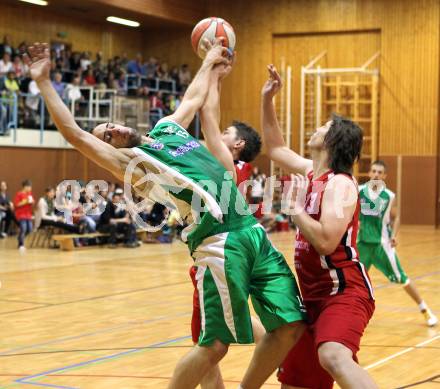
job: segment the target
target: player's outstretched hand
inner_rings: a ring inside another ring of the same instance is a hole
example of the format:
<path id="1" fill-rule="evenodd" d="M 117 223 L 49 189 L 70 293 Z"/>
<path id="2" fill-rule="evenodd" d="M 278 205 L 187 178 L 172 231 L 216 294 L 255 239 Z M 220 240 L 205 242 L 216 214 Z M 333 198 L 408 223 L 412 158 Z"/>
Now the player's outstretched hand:
<path id="1" fill-rule="evenodd" d="M 236 56 L 234 51 L 234 53 L 228 57 L 227 63 L 222 63 L 215 66 L 214 70 L 217 74 L 219 79 L 221 80 L 227 77 L 230 73 L 231 72 L 236 60 Z"/>
<path id="2" fill-rule="evenodd" d="M 279 91 L 282 87 L 282 82 L 281 77 L 277 71 L 274 65 L 270 64 L 267 68 L 269 73 L 269 78 L 264 85 L 262 89 L 262 94 L 264 97 L 273 98 Z"/>
<path id="3" fill-rule="evenodd" d="M 32 79 L 38 82 L 50 79 L 50 72 L 51 66 L 49 46 L 47 43 L 41 43 L 37 42 L 27 48 L 28 54 L 23 55 L 24 62 L 29 66 Z"/>
<path id="4" fill-rule="evenodd" d="M 206 63 L 212 66 L 222 63 L 226 65 L 228 64 L 229 58 L 228 60 L 229 54 L 229 49 L 221 45 L 224 39 L 225 38 L 219 38 L 212 42 L 206 39 L 202 41 L 202 48 L 206 51 L 206 55 L 204 61 Z"/>

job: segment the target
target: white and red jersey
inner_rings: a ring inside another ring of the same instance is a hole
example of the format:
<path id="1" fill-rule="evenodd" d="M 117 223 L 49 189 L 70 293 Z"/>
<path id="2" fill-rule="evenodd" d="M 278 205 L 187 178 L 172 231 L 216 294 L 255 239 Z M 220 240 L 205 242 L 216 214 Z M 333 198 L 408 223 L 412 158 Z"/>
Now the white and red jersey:
<path id="1" fill-rule="evenodd" d="M 373 293 L 370 280 L 364 267 L 360 262 L 356 242 L 359 224 L 360 201 L 358 196 L 357 205 L 352 219 L 348 225 L 345 233 L 335 251 L 329 255 L 320 255 L 302 233 L 297 229 L 295 249 L 295 266 L 299 283 L 304 301 L 312 301 L 338 294 L 347 293 L 373 299 Z M 336 175 L 330 170 L 313 181 L 313 172 L 308 173 L 309 185 L 306 199 L 305 210 L 309 216 L 318 221 L 320 220 L 322 199 L 327 183 Z M 354 178 L 346 175 L 351 179 L 357 184 Z"/>

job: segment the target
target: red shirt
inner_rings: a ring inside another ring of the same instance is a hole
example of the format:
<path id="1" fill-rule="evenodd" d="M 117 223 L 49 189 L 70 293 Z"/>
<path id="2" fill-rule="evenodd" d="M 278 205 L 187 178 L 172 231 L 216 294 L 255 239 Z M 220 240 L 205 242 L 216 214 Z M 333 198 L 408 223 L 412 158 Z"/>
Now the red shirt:
<path id="1" fill-rule="evenodd" d="M 26 199 L 30 197 L 34 200 L 32 192 L 27 192 L 19 191 L 15 196 L 13 201 L 15 208 L 15 215 L 17 220 L 28 220 L 32 219 L 33 213 L 33 204 L 28 203 L 24 205 L 20 206 L 17 205 L 25 199 Z"/>
<path id="2" fill-rule="evenodd" d="M 357 205 L 352 219 L 348 225 L 345 233 L 335 251 L 329 255 L 320 255 L 302 233 L 297 229 L 295 249 L 295 266 L 304 301 L 318 300 L 333 295 L 347 293 L 373 299 L 371 284 L 365 268 L 360 262 L 356 242 L 359 224 L 359 218 L 360 204 L 358 195 Z M 309 216 L 318 221 L 321 216 L 321 206 L 323 194 L 328 181 L 336 175 L 330 170 L 313 181 L 313 172 L 308 173 L 309 185 L 306 199 L 305 210 Z"/>
<path id="3" fill-rule="evenodd" d="M 240 193 L 246 198 L 247 193 L 246 192 L 248 188 L 245 186 L 240 187 L 240 184 L 248 180 L 251 174 L 252 170 L 252 165 L 249 163 L 241 161 L 234 161 L 237 176 L 237 180 L 236 184 L 239 189 Z"/>

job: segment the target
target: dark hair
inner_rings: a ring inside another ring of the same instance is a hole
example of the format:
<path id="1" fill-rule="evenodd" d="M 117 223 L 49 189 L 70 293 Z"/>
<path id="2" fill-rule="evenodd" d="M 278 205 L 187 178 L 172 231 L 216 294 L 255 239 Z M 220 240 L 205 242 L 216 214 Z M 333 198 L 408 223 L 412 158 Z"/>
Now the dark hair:
<path id="1" fill-rule="evenodd" d="M 52 187 L 48 187 L 45 189 L 45 193 L 48 193 L 54 190 L 56 190 Z"/>
<path id="2" fill-rule="evenodd" d="M 30 180 L 28 179 L 24 180 L 22 183 L 22 187 L 31 186 L 32 184 Z"/>
<path id="3" fill-rule="evenodd" d="M 335 173 L 344 173 L 351 174 L 354 163 L 360 158 L 363 140 L 363 132 L 361 128 L 351 120 L 335 114 L 332 114 L 332 123 L 324 138 L 324 146 L 328 152 L 329 166 Z"/>
<path id="4" fill-rule="evenodd" d="M 254 160 L 261 150 L 261 139 L 257 131 L 248 125 L 242 122 L 234 120 L 232 124 L 237 130 L 237 137 L 245 141 L 245 145 L 240 154 L 239 159 L 245 162 L 250 162 Z"/>
<path id="5" fill-rule="evenodd" d="M 371 166 L 376 165 L 382 166 L 386 172 L 387 169 L 387 166 L 385 162 L 382 160 L 375 160 L 371 165 Z"/>

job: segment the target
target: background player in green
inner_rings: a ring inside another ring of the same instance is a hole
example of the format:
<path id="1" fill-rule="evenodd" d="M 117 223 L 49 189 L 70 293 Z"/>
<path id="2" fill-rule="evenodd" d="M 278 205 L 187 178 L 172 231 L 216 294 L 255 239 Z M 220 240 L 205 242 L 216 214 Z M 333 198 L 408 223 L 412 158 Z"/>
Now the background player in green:
<path id="1" fill-rule="evenodd" d="M 294 277 L 284 258 L 271 244 L 262 228 L 250 213 L 245 201 L 232 181 L 233 166 L 230 174 L 211 153 L 186 131 L 198 110 L 203 106 L 208 95 L 211 75 L 217 64 L 229 64 L 230 60 L 224 57 L 228 53 L 219 41 L 210 49 L 175 113 L 161 120 L 147 136 L 143 136 L 133 129 L 113 123 L 99 124 L 90 134 L 80 129 L 70 112 L 56 92 L 50 81 L 51 60 L 48 44 L 37 43 L 28 48 L 31 59 L 26 58 L 32 77 L 37 83 L 53 121 L 66 140 L 87 157 L 125 182 L 127 187 L 140 185 L 146 197 L 152 197 L 154 189 L 161 188 L 164 202 L 169 198 L 189 224 L 182 234 L 198 267 L 198 279 L 202 313 L 202 329 L 198 344 L 178 363 L 170 383 L 170 388 L 194 389 L 205 374 L 223 358 L 230 343 L 253 343 L 253 338 L 248 299 L 250 293 L 254 307 L 267 331 L 257 347 L 241 385 L 243 389 L 260 388 L 284 358 L 303 332 L 305 313 Z"/>
<path id="2" fill-rule="evenodd" d="M 391 282 L 402 284 L 404 289 L 413 300 L 417 303 L 420 310 L 424 315 L 428 326 L 433 326 L 437 324 L 438 320 L 421 297 L 415 286 L 404 271 L 396 254 L 395 250 L 400 223 L 397 211 L 396 195 L 385 186 L 386 172 L 386 166 L 383 161 L 377 160 L 371 165 L 369 175 L 370 181 L 360 187 L 361 212 L 360 217 L 360 228 L 358 238 L 358 248 L 361 261 L 368 270 L 373 265 L 385 275 Z"/>

